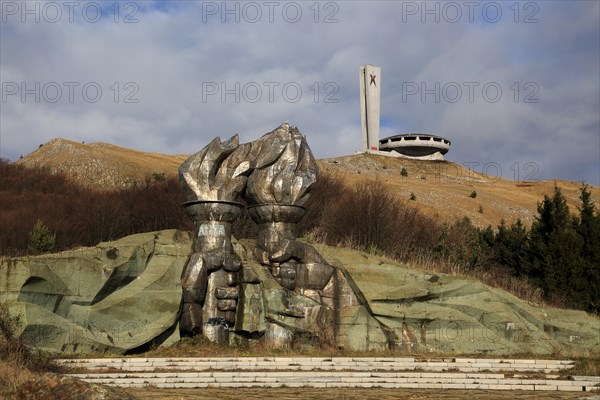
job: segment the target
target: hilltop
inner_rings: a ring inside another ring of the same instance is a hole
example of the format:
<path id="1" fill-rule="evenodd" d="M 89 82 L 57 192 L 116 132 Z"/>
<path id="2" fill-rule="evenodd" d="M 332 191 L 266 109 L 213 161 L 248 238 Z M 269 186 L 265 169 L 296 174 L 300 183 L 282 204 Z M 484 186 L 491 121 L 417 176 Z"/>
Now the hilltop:
<path id="1" fill-rule="evenodd" d="M 488 225 L 497 226 L 503 218 L 509 223 L 520 218 L 529 226 L 536 215 L 537 204 L 545 194 L 551 194 L 555 184 L 560 186 L 572 212 L 577 210 L 580 183 L 567 181 L 546 181 L 524 182 L 478 173 L 450 161 L 426 161 L 388 157 L 370 154 L 358 154 L 347 156 L 318 160 L 321 169 L 334 173 L 350 186 L 363 181 L 376 179 L 386 183 L 400 198 L 429 215 L 438 217 L 444 221 L 451 221 L 465 216 L 469 217 L 475 226 L 483 227 Z M 100 189 L 128 187 L 137 181 L 176 174 L 179 166 L 188 156 L 183 154 L 173 155 L 138 151 L 105 143 L 95 143 L 85 144 L 58 138 L 50 141 L 15 163 L 28 167 L 48 167 L 52 172 L 64 172 L 80 184 Z M 591 191 L 597 203 L 600 196 L 600 187 L 592 187 Z M 417 198 L 413 201 L 408 200 L 412 192 Z M 401 175 L 402 169 L 406 170 L 406 176 Z M 471 197 L 474 191 L 477 197 Z"/>
<path id="2" fill-rule="evenodd" d="M 134 182 L 150 178 L 156 174 L 176 174 L 179 166 L 189 155 L 167 155 L 158 153 L 144 152 L 100 142 L 86 144 L 59 138 L 51 140 L 26 156 L 16 161 L 16 163 L 28 167 L 48 167 L 51 171 L 64 173 L 71 177 L 77 182 L 83 185 L 100 189 L 111 189 L 131 186 Z"/>

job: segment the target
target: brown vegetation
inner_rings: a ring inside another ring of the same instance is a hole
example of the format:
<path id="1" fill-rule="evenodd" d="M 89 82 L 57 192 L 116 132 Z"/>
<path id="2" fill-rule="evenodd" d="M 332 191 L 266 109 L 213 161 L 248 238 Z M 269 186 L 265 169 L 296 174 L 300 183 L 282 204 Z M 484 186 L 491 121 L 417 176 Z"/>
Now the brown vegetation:
<path id="1" fill-rule="evenodd" d="M 19 338 L 15 336 L 15 331 L 18 327 L 19 323 L 19 319 L 10 314 L 6 306 L 0 303 L 0 398 L 16 398 L 19 388 L 26 382 L 31 380 L 41 373 L 50 372 L 60 372 L 61 370 L 58 366 L 50 362 L 50 359 L 25 347 L 23 343 Z"/>
<path id="2" fill-rule="evenodd" d="M 360 179 L 351 179 L 330 169 L 321 174 L 317 188 L 309 201 L 307 214 L 299 226 L 299 234 L 330 245 L 346 246 L 400 260 L 414 267 L 436 272 L 474 276 L 489 285 L 507 290 L 521 298 L 538 303 L 543 302 L 542 290 L 530 283 L 524 276 L 516 277 L 503 267 L 495 264 L 482 244 L 482 231 L 475 228 L 467 218 L 450 223 L 418 209 L 426 195 L 418 191 L 418 201 L 403 200 L 385 178 L 375 179 L 362 175 Z M 55 251 L 96 244 L 101 241 L 113 240 L 130 234 L 172 228 L 191 230 L 192 224 L 181 207 L 184 200 L 177 180 L 173 174 L 157 174 L 138 181 L 127 188 L 105 190 L 77 184 L 69 175 L 53 173 L 47 168 L 31 168 L 0 161 L 0 256 L 27 255 L 29 235 L 37 221 L 41 220 L 55 238 Z M 13 334 L 18 321 L 11 318 L 0 304 L 0 397 L 16 398 L 17 388 L 40 372 L 56 370 L 46 359 L 30 352 Z M 150 352 L 157 356 L 182 355 L 284 355 L 261 348 L 226 350 L 218 347 L 183 341 L 179 348 Z M 252 238 L 256 236 L 256 226 L 245 213 L 234 225 L 234 235 L 239 238 Z M 596 375 L 599 370 L 598 360 L 584 360 L 576 364 L 578 373 Z M 319 356 L 324 352 L 309 349 L 298 354 Z M 478 200 L 488 193 L 486 189 L 477 188 Z M 561 299 L 554 299 L 552 305 L 561 305 Z M 485 215 L 494 208 L 486 204 Z M 338 355 L 335 348 L 327 354 Z M 462 199 L 469 202 L 468 193 Z"/>
<path id="3" fill-rule="evenodd" d="M 97 384 L 85 382 L 79 379 L 61 375 L 69 371 L 65 367 L 55 363 L 46 355 L 34 349 L 27 348 L 15 334 L 19 324 L 19 319 L 11 315 L 5 305 L 0 303 L 0 398 L 10 400 L 28 400 L 97 399 L 132 400 L 133 396 L 118 388 L 103 387 Z"/>
<path id="4" fill-rule="evenodd" d="M 184 200 L 176 178 L 155 178 L 146 180 L 129 188 L 106 191 L 100 191 L 78 185 L 62 174 L 53 174 L 46 168 L 37 168 L 31 169 L 12 164 L 0 163 L 0 227 L 0 255 L 7 256 L 27 254 L 29 234 L 39 219 L 55 237 L 54 252 L 81 246 L 88 246 L 136 233 L 173 228 L 191 230 L 191 223 L 180 206 Z"/>
<path id="5" fill-rule="evenodd" d="M 481 233 L 466 218 L 451 224 L 446 224 L 419 211 L 392 194 L 388 187 L 379 181 L 362 182 L 351 188 L 342 185 L 340 180 L 331 175 L 325 175 L 326 188 L 335 187 L 335 193 L 316 191 L 311 200 L 317 211 L 318 220 L 313 227 L 310 237 L 330 245 L 347 247 L 389 257 L 406 263 L 412 267 L 438 273 L 472 276 L 491 286 L 506 290 L 523 299 L 539 304 L 544 303 L 542 290 L 531 284 L 526 277 L 514 277 L 504 267 L 494 264 L 491 259 L 492 254 L 481 241 Z M 562 305 L 556 299 L 552 305 L 557 306 Z"/>

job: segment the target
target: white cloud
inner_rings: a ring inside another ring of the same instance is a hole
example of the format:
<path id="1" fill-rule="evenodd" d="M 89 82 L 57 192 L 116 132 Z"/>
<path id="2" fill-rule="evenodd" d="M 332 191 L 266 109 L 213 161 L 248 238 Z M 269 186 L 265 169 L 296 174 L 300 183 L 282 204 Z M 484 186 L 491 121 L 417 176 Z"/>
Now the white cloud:
<path id="1" fill-rule="evenodd" d="M 539 177 L 584 180 L 600 185 L 598 140 L 600 136 L 599 3 L 582 1 L 536 2 L 537 10 L 520 3 L 519 23 L 514 22 L 513 2 L 499 3 L 503 13 L 499 23 L 487 23 L 481 10 L 487 3 L 480 3 L 472 23 L 464 6 L 458 23 L 446 22 L 453 14 L 442 14 L 448 2 L 427 2 L 429 9 L 440 8 L 440 23 L 434 21 L 435 15 L 411 15 L 412 5 L 421 8 L 424 2 L 359 1 L 319 3 L 318 23 L 314 23 L 314 2 L 278 2 L 270 23 L 267 6 L 258 1 L 263 16 L 254 23 L 246 21 L 254 16 L 248 2 L 227 2 L 229 8 L 240 8 L 240 23 L 233 22 L 233 15 L 226 15 L 227 23 L 221 23 L 222 9 L 210 15 L 222 2 L 138 2 L 138 10 L 120 8 L 119 24 L 106 2 L 102 19 L 92 24 L 79 14 L 72 24 L 65 13 L 57 23 L 42 21 L 21 23 L 21 16 L 8 11 L 5 0 L 2 7 L 0 75 L 5 93 L 6 84 L 26 82 L 27 87 L 57 82 L 64 88 L 60 101 L 51 104 L 43 95 L 38 104 L 30 93 L 22 103 L 20 93 L 8 95 L 0 113 L 0 155 L 14 159 L 37 148 L 38 144 L 59 136 L 75 140 L 102 141 L 149 151 L 189 154 L 216 136 L 227 137 L 239 132 L 243 141 L 255 139 L 286 119 L 298 125 L 307 136 L 317 158 L 348 154 L 360 147 L 360 121 L 358 113 L 358 67 L 368 62 L 382 67 L 382 117 L 386 122 L 386 132 L 423 131 L 448 136 L 454 144 L 447 158 L 460 163 L 467 161 L 497 162 L 507 168 L 515 162 L 531 161 L 540 165 Z M 433 94 L 402 96 L 407 82 L 448 89 L 436 104 Z M 485 83 L 496 83 L 502 90 L 501 100 L 492 104 L 480 92 Z M 95 103 L 86 100 L 82 87 L 93 82 L 102 89 L 102 97 Z M 454 81 L 464 90 L 460 101 L 448 101 Z M 478 82 L 473 103 L 468 101 L 466 82 Z M 68 102 L 66 82 L 76 82 L 74 102 Z M 534 92 L 528 84 L 533 83 L 538 103 L 523 103 L 524 96 Z M 298 23 L 286 22 L 293 16 L 297 4 L 303 12 Z M 127 24 L 121 20 L 133 10 L 139 23 Z M 239 101 L 232 92 L 221 98 L 221 89 L 235 89 L 239 86 Z M 214 83 L 220 92 L 213 95 L 202 93 Z M 533 11 L 538 23 L 522 23 Z M 298 102 L 292 102 L 297 86 L 303 90 Z M 339 20 L 335 23 L 322 23 L 326 16 Z M 519 88 L 519 103 L 512 99 Z M 124 103 L 126 96 L 139 103 Z M 288 93 L 281 92 L 287 83 Z"/>

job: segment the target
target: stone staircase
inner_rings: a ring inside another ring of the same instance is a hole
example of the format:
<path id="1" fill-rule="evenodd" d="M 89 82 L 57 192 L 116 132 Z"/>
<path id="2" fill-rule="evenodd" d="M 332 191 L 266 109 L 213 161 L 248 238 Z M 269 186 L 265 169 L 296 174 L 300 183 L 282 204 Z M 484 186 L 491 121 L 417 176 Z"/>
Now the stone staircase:
<path id="1" fill-rule="evenodd" d="M 566 376 L 565 371 L 573 367 L 573 361 L 567 360 L 505 359 L 480 359 L 470 358 L 430 359 L 376 357 L 367 358 L 320 357 L 316 358 L 224 357 L 220 358 L 110 358 L 88 359 L 59 359 L 57 363 L 76 369 L 69 375 L 90 382 L 121 387 L 189 388 L 286 387 L 340 388 L 359 387 L 447 389 L 512 390 L 541 391 L 600 391 L 600 376 Z"/>

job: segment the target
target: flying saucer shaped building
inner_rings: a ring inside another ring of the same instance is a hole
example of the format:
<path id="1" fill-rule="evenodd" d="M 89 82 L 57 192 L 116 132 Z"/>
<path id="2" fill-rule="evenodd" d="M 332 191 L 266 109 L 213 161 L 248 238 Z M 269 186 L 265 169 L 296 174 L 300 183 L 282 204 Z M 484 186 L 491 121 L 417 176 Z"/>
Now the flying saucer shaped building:
<path id="1" fill-rule="evenodd" d="M 392 136 L 379 140 L 379 151 L 397 152 L 401 156 L 420 159 L 443 159 L 443 156 L 450 150 L 451 142 L 447 139 L 436 135 L 417 133 L 411 133 L 407 134 L 401 134 Z"/>

